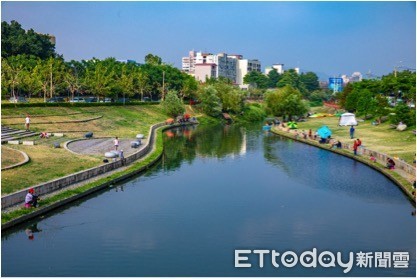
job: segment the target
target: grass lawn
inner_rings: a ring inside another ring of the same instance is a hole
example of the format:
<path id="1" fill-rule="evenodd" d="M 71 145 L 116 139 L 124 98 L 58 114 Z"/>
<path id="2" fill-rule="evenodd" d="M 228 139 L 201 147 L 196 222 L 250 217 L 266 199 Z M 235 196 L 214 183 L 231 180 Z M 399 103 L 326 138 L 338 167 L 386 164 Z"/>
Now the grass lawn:
<path id="1" fill-rule="evenodd" d="M 15 145 L 11 147 L 25 152 L 30 158 L 30 162 L 18 168 L 2 171 L 1 182 L 1 189 L 3 195 L 76 172 L 96 166 L 101 164 L 101 159 L 94 156 L 76 155 L 62 148 L 57 149 L 53 148 L 53 141 L 62 143 L 71 139 L 82 138 L 87 131 L 92 131 L 95 137 L 105 137 L 134 138 L 139 133 L 147 135 L 151 125 L 166 120 L 167 116 L 163 113 L 160 105 L 150 105 L 128 106 L 100 107 L 64 107 L 8 108 L 2 109 L 2 125 L 9 125 L 15 123 L 23 123 L 25 116 L 28 112 L 31 116 L 31 130 L 36 131 L 59 132 L 64 131 L 65 137 L 59 138 L 40 139 L 37 137 L 25 138 L 29 140 L 35 140 L 37 145 L 31 146 Z M 101 119 L 80 123 L 35 124 L 41 122 L 56 122 L 69 121 L 92 118 L 101 115 Z M 2 153 L 2 163 L 13 160 L 13 153 Z M 12 126 L 14 128 L 24 128 L 17 126 Z"/>
<path id="2" fill-rule="evenodd" d="M 358 122 L 359 126 L 355 126 L 355 132 L 354 137 L 361 139 L 363 146 L 372 150 L 387 154 L 391 156 L 400 158 L 412 165 L 415 157 L 416 149 L 416 137 L 411 128 L 401 132 L 394 129 L 390 128 L 390 124 L 386 122 L 376 126 L 372 125 L 372 121 L 368 120 L 363 122 Z M 306 130 L 311 129 L 315 131 L 323 125 L 328 126 L 333 133 L 332 137 L 347 143 L 353 143 L 353 139 L 350 139 L 349 132 L 350 127 L 342 127 L 338 126 L 339 117 L 324 117 L 322 118 L 310 118 L 305 122 L 298 122 L 298 130 Z"/>
<path id="3" fill-rule="evenodd" d="M 23 161 L 24 160 L 24 156 L 19 152 L 15 150 L 2 146 L 1 149 L 1 155 L 2 153 L 1 159 L 1 163 L 2 167 L 6 167 L 17 164 L 18 163 Z"/>

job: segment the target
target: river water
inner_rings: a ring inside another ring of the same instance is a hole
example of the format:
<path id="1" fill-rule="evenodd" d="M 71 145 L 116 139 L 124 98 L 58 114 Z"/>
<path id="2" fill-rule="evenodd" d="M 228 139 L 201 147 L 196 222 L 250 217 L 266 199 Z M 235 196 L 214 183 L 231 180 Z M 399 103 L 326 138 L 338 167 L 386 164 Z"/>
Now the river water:
<path id="1" fill-rule="evenodd" d="M 187 127 L 165 132 L 165 155 L 159 164 L 140 176 L 95 194 L 66 207 L 11 230 L 2 233 L 2 276 L 272 276 L 416 276 L 416 220 L 412 213 L 415 209 L 398 187 L 381 174 L 362 164 L 336 154 L 261 131 L 260 125 L 244 126 Z M 302 254 L 309 250 L 311 258 L 304 257 L 304 262 L 311 263 L 316 259 L 316 268 L 301 265 Z M 259 255 L 252 251 L 261 249 L 268 250 L 264 255 L 264 268 L 259 268 Z M 352 263 L 352 267 L 346 274 L 336 258 L 339 251 L 342 263 Z M 235 250 L 250 250 L 251 252 L 237 254 L 241 259 L 235 257 Z M 250 263 L 252 267 L 235 267 L 236 259 L 238 264 Z M 290 261 L 295 259 L 299 262 L 292 267 Z M 281 254 L 272 256 L 272 249 Z"/>

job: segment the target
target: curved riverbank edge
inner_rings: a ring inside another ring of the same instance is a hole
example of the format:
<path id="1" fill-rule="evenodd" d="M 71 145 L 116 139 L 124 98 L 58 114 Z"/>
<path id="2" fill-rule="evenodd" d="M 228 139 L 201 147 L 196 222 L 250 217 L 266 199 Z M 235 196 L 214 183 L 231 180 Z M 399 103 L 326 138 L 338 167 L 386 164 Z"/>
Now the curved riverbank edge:
<path id="1" fill-rule="evenodd" d="M 409 182 L 404 178 L 398 174 L 388 170 L 383 166 L 378 163 L 374 163 L 362 157 L 358 157 L 361 155 L 354 155 L 350 153 L 347 153 L 347 150 L 331 149 L 316 142 L 300 138 L 295 135 L 285 131 L 281 131 L 273 128 L 270 131 L 275 134 L 289 138 L 299 142 L 305 143 L 331 152 L 339 154 L 357 161 L 362 163 L 378 171 L 395 183 L 406 195 L 411 202 L 415 205 L 416 203 L 416 198 L 412 194 L 412 188 Z"/>
<path id="2" fill-rule="evenodd" d="M 110 175 L 76 188 L 65 190 L 58 194 L 42 200 L 42 207 L 34 208 L 20 208 L 17 210 L 7 213 L 2 213 L 2 220 L 1 230 L 4 231 L 36 217 L 41 216 L 49 212 L 101 190 L 105 189 L 145 171 L 157 163 L 162 156 L 164 147 L 162 137 L 162 132 L 166 130 L 180 126 L 183 126 L 180 124 L 176 124 L 172 125 L 166 125 L 157 127 L 153 131 L 153 139 L 151 143 L 151 149 L 139 160 L 131 164 L 125 169 L 114 173 Z M 187 123 L 187 125 L 194 125 L 199 123 Z M 9 219 L 4 221 L 4 219 Z"/>
<path id="3" fill-rule="evenodd" d="M 13 169 L 14 168 L 25 164 L 29 162 L 30 160 L 29 156 L 24 152 L 16 149 L 13 149 L 8 147 L 2 146 L 5 148 L 16 151 L 21 153 L 24 158 L 24 160 L 16 164 L 15 164 L 1 168 L 2 171 L 5 170 Z"/>

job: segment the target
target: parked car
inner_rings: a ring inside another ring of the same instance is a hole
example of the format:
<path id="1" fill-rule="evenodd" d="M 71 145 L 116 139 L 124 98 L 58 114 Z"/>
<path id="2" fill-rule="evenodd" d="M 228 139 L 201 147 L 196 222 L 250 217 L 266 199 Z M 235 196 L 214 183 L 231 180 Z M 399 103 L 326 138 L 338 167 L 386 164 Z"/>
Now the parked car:
<path id="1" fill-rule="evenodd" d="M 144 102 L 148 102 L 152 101 L 150 97 L 144 97 L 143 100 Z"/>
<path id="2" fill-rule="evenodd" d="M 129 101 L 129 99 L 127 98 L 120 98 L 116 101 L 119 103 L 128 103 Z"/>
<path id="3" fill-rule="evenodd" d="M 85 102 L 88 103 L 98 102 L 98 99 L 95 97 L 87 97 L 89 98 L 85 98 Z"/>
<path id="4" fill-rule="evenodd" d="M 100 102 L 109 103 L 114 101 L 110 98 L 106 97 L 106 98 L 100 100 Z"/>
<path id="5" fill-rule="evenodd" d="M 65 102 L 65 99 L 62 97 L 53 97 L 47 100 L 48 103 L 52 103 Z"/>
<path id="6" fill-rule="evenodd" d="M 72 103 L 81 102 L 85 102 L 84 98 L 80 97 L 75 97 L 68 102 Z"/>
<path id="7" fill-rule="evenodd" d="M 21 96 L 17 96 L 19 97 L 11 97 L 9 100 L 10 102 L 15 103 L 26 103 L 28 102 L 25 97 Z"/>

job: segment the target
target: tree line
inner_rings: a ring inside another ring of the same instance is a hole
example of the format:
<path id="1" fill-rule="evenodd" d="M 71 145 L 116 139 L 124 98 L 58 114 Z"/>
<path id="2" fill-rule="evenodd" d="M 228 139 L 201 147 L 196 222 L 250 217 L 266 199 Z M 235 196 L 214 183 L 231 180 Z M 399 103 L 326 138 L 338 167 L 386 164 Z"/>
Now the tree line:
<path id="1" fill-rule="evenodd" d="M 336 97 L 341 107 L 348 111 L 356 113 L 358 116 L 371 117 L 375 117 L 379 123 L 388 115 L 391 114 L 391 122 L 397 124 L 401 121 L 409 126 L 415 126 L 416 77 L 416 73 L 408 70 L 403 71 L 394 72 L 382 77 L 381 79 L 365 79 L 359 82 L 349 83 Z"/>
<path id="2" fill-rule="evenodd" d="M 123 97 L 127 98 L 134 97 L 142 99 L 146 97 L 156 100 L 164 99 L 163 106 L 169 115 L 175 116 L 183 112 L 180 107 L 185 99 L 198 99 L 199 107 L 209 115 L 217 117 L 223 112 L 244 115 L 251 114 L 251 118 L 260 120 L 264 115 L 259 106 L 250 106 L 244 103 L 247 98 L 261 99 L 265 101 L 267 114 L 290 117 L 303 115 L 308 109 L 308 104 L 337 99 L 342 108 L 364 116 L 371 114 L 380 119 L 393 110 L 388 103 L 389 98 L 396 100 L 401 98 L 404 103 L 395 107 L 398 111 L 395 115 L 407 115 L 399 117 L 408 124 L 415 125 L 415 109 L 411 109 L 404 104 L 411 102 L 415 103 L 415 87 L 416 77 L 415 72 L 405 71 L 390 74 L 379 80 L 366 80 L 348 84 L 343 91 L 335 96 L 332 91 L 320 88 L 317 75 L 312 72 L 298 74 L 293 68 L 280 74 L 274 69 L 266 75 L 258 72 L 251 72 L 244 77 L 244 82 L 253 86 L 249 91 L 241 90 L 226 78 L 210 78 L 204 83 L 199 83 L 191 76 L 168 64 L 163 63 L 162 59 L 156 55 L 150 54 L 146 55 L 144 65 L 133 62 L 121 62 L 113 58 L 100 59 L 94 58 L 87 60 L 66 62 L 63 57 L 55 52 L 55 47 L 49 40 L 49 36 L 37 33 L 31 29 L 26 32 L 15 20 L 10 23 L 2 22 L 2 97 L 21 95 L 49 98 L 57 95 L 74 97 L 76 94 L 115 98 Z"/>
<path id="3" fill-rule="evenodd" d="M 46 99 L 58 95 L 66 95 L 70 94 L 73 98 L 75 94 L 90 95 L 101 98 L 108 97 L 114 98 L 135 96 L 142 98 L 147 96 L 153 99 L 159 99 L 164 97 L 168 90 L 175 90 L 181 98 L 188 97 L 198 88 L 195 79 L 172 66 L 163 63 L 161 58 L 152 54 L 145 55 L 145 64 L 140 64 L 133 62 L 126 63 L 118 61 L 114 58 L 107 58 L 103 60 L 95 58 L 88 60 L 77 61 L 73 60 L 66 62 L 63 57 L 55 52 L 55 47 L 49 40 L 49 36 L 36 33 L 31 29 L 25 32 L 15 20 L 10 24 L 2 21 L 2 98 L 9 94 L 13 96 L 20 95 L 42 97 Z"/>

